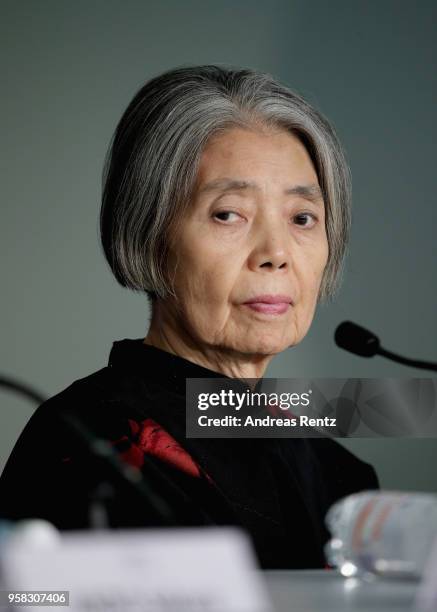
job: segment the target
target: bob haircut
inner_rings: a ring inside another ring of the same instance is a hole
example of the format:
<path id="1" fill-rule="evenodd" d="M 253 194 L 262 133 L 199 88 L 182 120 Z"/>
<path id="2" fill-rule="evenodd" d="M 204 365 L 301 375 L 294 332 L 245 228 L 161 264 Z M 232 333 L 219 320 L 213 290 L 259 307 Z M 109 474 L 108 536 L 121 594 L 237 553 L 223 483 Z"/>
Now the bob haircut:
<path id="1" fill-rule="evenodd" d="M 178 67 L 153 78 L 139 90 L 124 113 L 114 133 L 106 158 L 103 173 L 103 190 L 100 224 L 102 246 L 110 268 L 120 284 L 133 290 L 145 292 L 152 303 L 158 298 L 176 297 L 166 264 L 172 236 L 190 200 L 202 150 L 213 135 L 233 127 L 283 129 L 298 137 L 306 148 L 314 165 L 324 199 L 329 256 L 320 287 L 319 300 L 331 299 L 340 283 L 341 270 L 350 231 L 350 173 L 338 138 L 326 118 L 300 96 L 275 80 L 268 74 L 248 69 L 234 69 L 213 65 Z"/>

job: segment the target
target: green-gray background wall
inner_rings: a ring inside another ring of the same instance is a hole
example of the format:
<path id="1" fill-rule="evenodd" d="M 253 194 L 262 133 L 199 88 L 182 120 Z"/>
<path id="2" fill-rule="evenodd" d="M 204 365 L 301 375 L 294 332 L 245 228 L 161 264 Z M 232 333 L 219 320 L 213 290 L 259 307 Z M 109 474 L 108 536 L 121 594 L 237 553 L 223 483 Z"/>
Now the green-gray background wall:
<path id="1" fill-rule="evenodd" d="M 187 63 L 222 63 L 267 70 L 310 100 L 332 120 L 347 151 L 354 180 L 354 220 L 351 247 L 342 291 L 334 304 L 320 308 L 305 341 L 272 360 L 268 376 L 371 377 L 404 377 L 429 375 L 377 358 L 368 361 L 339 350 L 332 341 L 334 329 L 344 318 L 356 321 L 379 333 L 386 347 L 414 357 L 437 361 L 436 207 L 434 174 L 436 131 L 435 118 L 437 5 L 433 2 L 318 0 L 221 1 L 195 0 L 97 0 L 1 1 L 0 29 L 2 78 L 1 113 L 2 126 L 1 319 L 0 372 L 28 382 L 48 396 L 106 364 L 112 340 L 146 335 L 149 313 L 145 297 L 125 291 L 114 282 L 101 253 L 98 240 L 98 219 L 103 159 L 115 125 L 133 95 L 147 79 L 168 68 Z M 384 488 L 437 491 L 437 439 L 368 439 L 343 442 L 352 451 L 375 466 Z M 12 393 L 0 393 L 0 470 L 34 406 Z"/>

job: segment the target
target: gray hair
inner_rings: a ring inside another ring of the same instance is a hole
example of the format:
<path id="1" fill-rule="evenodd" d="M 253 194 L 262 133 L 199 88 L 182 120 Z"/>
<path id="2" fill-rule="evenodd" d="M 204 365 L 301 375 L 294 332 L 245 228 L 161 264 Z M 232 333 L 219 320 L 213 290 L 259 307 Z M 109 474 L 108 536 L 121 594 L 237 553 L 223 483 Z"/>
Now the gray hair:
<path id="1" fill-rule="evenodd" d="M 340 142 L 328 120 L 300 96 L 266 74 L 247 69 L 231 69 L 213 65 L 175 68 L 150 80 L 137 93 L 122 116 L 110 144 L 103 172 L 103 194 L 100 218 L 101 239 L 106 258 L 116 278 L 121 285 L 147 294 L 152 303 L 157 297 L 165 299 L 174 292 L 166 264 L 169 248 L 169 238 L 189 201 L 195 183 L 201 152 L 212 135 L 234 126 L 247 127 L 259 125 L 287 130 L 297 136 L 305 146 L 314 165 L 325 201 L 325 218 L 329 255 L 319 293 L 319 300 L 331 298 L 339 286 L 342 266 L 350 229 L 350 174 Z"/>

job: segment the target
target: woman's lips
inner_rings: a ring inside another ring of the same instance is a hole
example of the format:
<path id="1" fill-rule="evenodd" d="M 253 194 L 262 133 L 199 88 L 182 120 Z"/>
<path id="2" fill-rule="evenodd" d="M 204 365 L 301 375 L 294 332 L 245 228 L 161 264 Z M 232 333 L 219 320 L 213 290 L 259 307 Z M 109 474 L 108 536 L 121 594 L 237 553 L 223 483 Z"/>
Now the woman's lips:
<path id="1" fill-rule="evenodd" d="M 251 302 L 243 304 L 248 307 L 257 312 L 268 314 L 281 314 L 285 313 L 288 309 L 290 305 L 288 302 L 269 303 L 261 302 Z"/>

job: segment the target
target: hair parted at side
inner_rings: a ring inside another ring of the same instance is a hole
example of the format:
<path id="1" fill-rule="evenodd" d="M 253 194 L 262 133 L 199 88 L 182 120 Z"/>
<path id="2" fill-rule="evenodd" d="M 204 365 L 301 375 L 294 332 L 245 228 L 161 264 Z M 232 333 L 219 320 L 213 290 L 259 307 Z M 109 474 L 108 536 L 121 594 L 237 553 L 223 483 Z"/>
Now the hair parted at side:
<path id="1" fill-rule="evenodd" d="M 175 68 L 152 79 L 139 90 L 124 113 L 116 129 L 109 148 L 103 173 L 103 193 L 100 220 L 101 239 L 106 258 L 118 282 L 123 286 L 146 293 L 152 301 L 157 297 L 165 299 L 174 293 L 166 264 L 169 246 L 169 236 L 190 200 L 202 151 L 208 140 L 216 133 L 234 126 L 249 127 L 260 125 L 287 130 L 297 136 L 306 147 L 314 165 L 324 197 L 329 256 L 320 288 L 319 299 L 323 300 L 332 297 L 340 282 L 341 271 L 350 229 L 350 174 L 340 142 L 328 120 L 300 96 L 267 74 L 248 69 L 234 69 L 213 65 Z"/>

